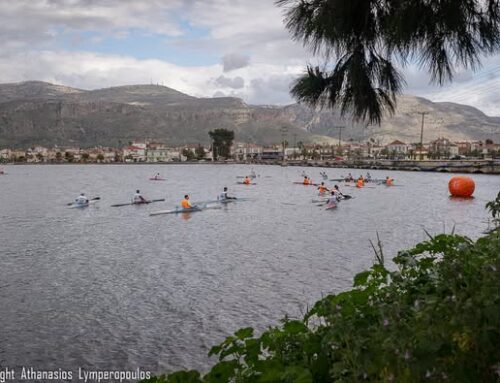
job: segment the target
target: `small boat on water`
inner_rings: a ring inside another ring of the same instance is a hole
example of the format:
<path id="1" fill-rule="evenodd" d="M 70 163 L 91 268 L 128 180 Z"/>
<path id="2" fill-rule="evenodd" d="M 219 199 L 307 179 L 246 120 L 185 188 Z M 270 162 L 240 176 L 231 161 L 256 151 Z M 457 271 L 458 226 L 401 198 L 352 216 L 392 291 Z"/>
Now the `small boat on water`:
<path id="1" fill-rule="evenodd" d="M 88 203 L 76 203 L 76 202 L 69 205 L 68 207 L 72 209 L 75 208 L 79 209 L 86 208 L 100 201 L 97 199 L 91 199 L 93 200 L 89 200 Z"/>
<path id="2" fill-rule="evenodd" d="M 177 207 L 174 209 L 158 211 L 150 213 L 150 216 L 154 216 L 161 215 L 170 214 L 189 213 L 198 212 L 210 209 L 219 209 L 223 208 L 219 205 L 214 205 L 210 206 L 204 205 L 200 205 L 196 206 L 196 204 L 194 207 L 188 208 Z"/>
<path id="3" fill-rule="evenodd" d="M 162 202 L 166 200 L 164 199 L 156 199 L 154 200 L 150 200 L 139 202 L 133 202 L 118 204 L 111 205 L 111 207 L 118 207 L 134 205 L 142 205 L 149 204 L 157 202 Z"/>

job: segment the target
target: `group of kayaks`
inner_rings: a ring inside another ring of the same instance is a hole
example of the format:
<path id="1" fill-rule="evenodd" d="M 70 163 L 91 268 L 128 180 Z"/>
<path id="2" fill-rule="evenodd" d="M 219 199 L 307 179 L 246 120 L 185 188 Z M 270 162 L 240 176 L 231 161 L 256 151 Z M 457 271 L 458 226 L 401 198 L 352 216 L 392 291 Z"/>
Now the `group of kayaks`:
<path id="1" fill-rule="evenodd" d="M 150 214 L 151 216 L 167 214 L 187 213 L 203 211 L 203 210 L 220 208 L 225 204 L 249 200 L 246 198 L 236 198 L 238 197 L 228 195 L 228 188 L 224 187 L 223 192 L 214 200 L 195 203 L 191 203 L 189 195 L 185 195 L 183 200 L 181 201 L 181 205 L 173 209 L 157 211 Z M 130 202 L 113 204 L 111 207 L 119 207 L 135 205 L 145 205 L 158 202 L 165 202 L 164 198 L 149 200 L 142 196 L 140 190 L 137 190 Z M 86 208 L 100 201 L 100 197 L 88 198 L 82 193 L 74 200 L 76 201 L 67 204 L 69 208 Z M 164 179 L 157 174 L 155 177 L 151 177 L 150 180 L 159 181 Z"/>
<path id="2" fill-rule="evenodd" d="M 248 200 L 244 198 L 237 198 L 233 196 L 229 196 L 227 187 L 224 187 L 223 192 L 214 200 L 195 203 L 191 203 L 189 195 L 185 195 L 179 206 L 175 207 L 174 209 L 162 210 L 151 213 L 152 216 L 167 214 L 172 214 L 198 212 L 204 210 L 221 208 L 222 205 L 234 202 Z M 326 186 L 324 181 L 317 183 L 313 182 L 307 174 L 302 173 L 303 180 L 293 183 L 305 186 L 313 186 L 317 188 L 319 194 L 312 201 L 320 204 L 317 206 L 326 206 L 327 210 L 337 208 L 339 201 L 351 199 L 352 196 L 342 193 L 337 184 L 330 189 Z M 392 178 L 388 177 L 384 179 L 373 179 L 369 173 L 365 176 L 361 176 L 356 179 L 349 173 L 349 176 L 329 180 L 337 182 L 344 182 L 344 186 L 349 187 L 363 188 L 378 185 L 395 186 Z M 153 199 L 150 200 L 143 197 L 138 189 L 130 202 L 113 204 L 111 207 L 119 207 L 135 205 L 143 205 L 160 202 L 164 202 L 165 198 Z M 67 204 L 71 208 L 84 208 L 94 204 L 100 201 L 100 197 L 88 198 L 82 193 L 74 202 Z M 241 176 L 237 176 L 238 179 L 243 179 L 243 181 L 238 181 L 237 184 L 250 185 L 257 185 L 253 181 L 258 177 L 252 169 L 251 175 Z M 149 179 L 153 181 L 165 181 L 166 179 L 157 174 Z M 325 181 L 328 177 L 324 171 L 319 174 Z"/>
<path id="3" fill-rule="evenodd" d="M 326 206 L 326 210 L 335 209 L 340 201 L 353 198 L 352 196 L 342 193 L 337 185 L 330 189 L 326 187 L 325 182 L 317 183 L 313 182 L 309 176 L 304 172 L 302 173 L 303 181 L 295 181 L 294 184 L 317 187 L 318 193 L 318 197 L 312 200 L 313 203 L 319 203 L 319 206 Z M 384 179 L 373 179 L 368 171 L 367 176 L 361 176 L 356 179 L 350 174 L 346 177 L 334 179 L 330 179 L 330 181 L 339 182 L 344 182 L 343 186 L 350 187 L 355 187 L 359 189 L 375 187 L 376 185 L 397 186 L 401 185 L 394 185 L 394 180 L 388 176 Z M 324 172 L 319 173 L 325 181 L 329 178 L 325 172 Z"/>

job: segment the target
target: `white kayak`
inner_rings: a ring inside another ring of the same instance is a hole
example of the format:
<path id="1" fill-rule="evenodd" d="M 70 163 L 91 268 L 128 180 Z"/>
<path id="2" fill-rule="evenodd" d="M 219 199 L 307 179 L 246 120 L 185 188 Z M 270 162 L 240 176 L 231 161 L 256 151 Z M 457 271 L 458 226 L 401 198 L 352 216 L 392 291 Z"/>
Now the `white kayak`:
<path id="1" fill-rule="evenodd" d="M 174 209 L 158 211 L 150 213 L 150 216 L 162 215 L 167 214 L 172 214 L 187 213 L 198 212 L 210 209 L 221 209 L 221 205 L 209 206 L 203 205 L 205 206 L 194 206 L 191 208 L 187 208 L 177 207 Z"/>
<path id="2" fill-rule="evenodd" d="M 84 204 L 80 203 L 76 203 L 76 202 L 68 206 L 68 208 L 85 208 L 98 202 L 100 201 L 98 200 L 90 200 L 89 202 Z"/>

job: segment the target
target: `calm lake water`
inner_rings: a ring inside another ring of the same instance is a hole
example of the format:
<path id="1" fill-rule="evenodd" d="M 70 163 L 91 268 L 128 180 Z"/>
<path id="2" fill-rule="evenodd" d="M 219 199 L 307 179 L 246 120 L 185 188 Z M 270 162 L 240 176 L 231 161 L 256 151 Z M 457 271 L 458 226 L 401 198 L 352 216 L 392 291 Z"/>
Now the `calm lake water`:
<path id="1" fill-rule="evenodd" d="M 155 372 L 184 368 L 207 368 L 207 351 L 241 326 L 253 326 L 259 330 L 275 324 L 285 315 L 298 316 L 323 295 L 349 288 L 354 275 L 372 264 L 373 256 L 369 242 L 379 233 L 387 258 L 392 258 L 398 250 L 426 239 L 424 229 L 431 233 L 450 232 L 454 225 L 456 232 L 476 238 L 487 228 L 485 203 L 495 197 L 500 188 L 500 176 L 473 175 L 476 185 L 475 199 L 457 201 L 448 197 L 447 184 L 451 174 L 400 172 L 389 173 L 401 187 L 345 188 L 344 192 L 355 197 L 331 212 L 310 202 L 316 195 L 315 188 L 291 184 L 301 180 L 302 167 L 254 166 L 259 176 L 255 186 L 236 185 L 236 176 L 250 173 L 250 166 L 178 165 L 62 166 L 6 166 L 6 176 L 0 176 L 0 366 L 31 366 L 42 369 L 134 369 L 138 367 Z M 188 215 L 148 216 L 151 211 L 173 208 L 188 192 L 194 201 L 215 199 L 225 185 L 236 195 L 253 199 L 229 205 L 219 210 L 209 210 Z M 166 198 L 166 202 L 149 205 L 112 208 L 111 204 L 128 202 L 138 187 L 148 199 Z M 66 203 L 71 201 L 81 192 L 102 198 L 99 204 L 85 209 L 67 209 Z M 331 179 L 347 174 L 360 175 L 362 170 L 306 168 L 315 182 L 320 180 L 319 172 L 325 170 Z M 164 182 L 147 181 L 157 171 L 168 179 Z M 385 178 L 388 172 L 375 170 L 370 172 L 374 178 Z"/>

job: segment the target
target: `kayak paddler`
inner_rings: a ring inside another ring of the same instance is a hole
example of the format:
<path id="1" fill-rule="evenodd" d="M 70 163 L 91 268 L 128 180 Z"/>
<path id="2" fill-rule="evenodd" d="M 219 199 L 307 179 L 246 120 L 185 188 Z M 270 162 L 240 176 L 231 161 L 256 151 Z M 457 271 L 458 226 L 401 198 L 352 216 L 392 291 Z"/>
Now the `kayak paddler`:
<path id="1" fill-rule="evenodd" d="M 330 190 L 325 186 L 324 182 L 321 182 L 321 183 L 318 188 L 320 194 L 323 194 Z"/>
<path id="2" fill-rule="evenodd" d="M 362 176 L 360 176 L 357 181 L 356 187 L 359 188 L 365 187 L 364 186 L 364 181 Z"/>
<path id="3" fill-rule="evenodd" d="M 89 204 L 89 200 L 88 199 L 85 195 L 86 194 L 82 193 L 75 199 L 75 203 L 79 205 L 84 205 Z"/>
<path id="4" fill-rule="evenodd" d="M 190 202 L 189 199 L 189 195 L 185 195 L 183 200 L 181 201 L 181 205 L 183 209 L 191 209 L 193 207 Z"/>
<path id="5" fill-rule="evenodd" d="M 370 182 L 371 180 L 371 175 L 368 171 L 365 178 L 367 182 Z"/>
<path id="6" fill-rule="evenodd" d="M 250 177 L 252 178 L 256 178 L 257 177 L 255 172 L 253 168 L 252 168 L 250 173 Z"/>
<path id="7" fill-rule="evenodd" d="M 343 194 L 340 191 L 338 185 L 335 185 L 333 189 L 332 190 L 332 195 L 336 195 L 334 196 L 338 199 L 337 200 L 343 199 L 345 198 Z"/>
<path id="8" fill-rule="evenodd" d="M 334 190 L 332 189 L 330 198 L 326 201 L 326 208 L 329 209 L 337 207 L 337 203 L 340 201 L 340 197 L 336 194 Z"/>
<path id="9" fill-rule="evenodd" d="M 237 199 L 237 198 L 232 196 L 228 196 L 227 191 L 228 193 L 228 188 L 224 186 L 223 191 L 218 198 L 220 200 L 226 200 L 233 199 Z"/>
<path id="10" fill-rule="evenodd" d="M 250 180 L 249 176 L 245 176 L 245 178 L 243 182 L 245 185 L 250 185 L 251 183 L 251 178 Z"/>
<path id="11" fill-rule="evenodd" d="M 393 184 L 393 179 L 388 176 L 387 175 L 385 182 L 387 186 L 392 186 Z"/>
<path id="12" fill-rule="evenodd" d="M 304 176 L 303 184 L 306 185 L 310 185 L 311 181 L 308 176 Z"/>
<path id="13" fill-rule="evenodd" d="M 154 177 L 155 180 L 157 180 L 161 178 L 160 175 L 160 173 L 157 173 Z"/>
<path id="14" fill-rule="evenodd" d="M 140 190 L 136 190 L 136 192 L 133 197 L 133 203 L 136 204 L 146 203 L 148 201 L 141 195 Z"/>

